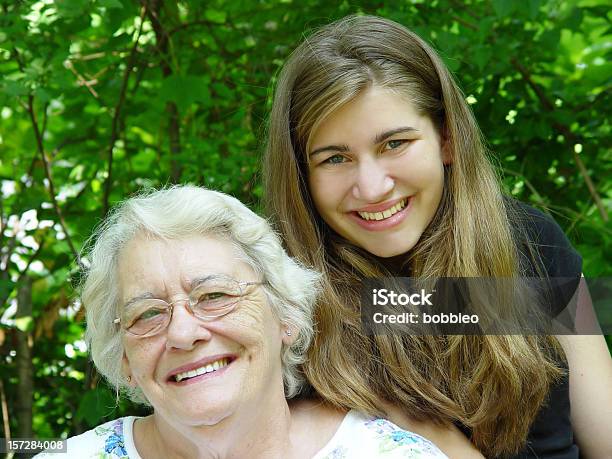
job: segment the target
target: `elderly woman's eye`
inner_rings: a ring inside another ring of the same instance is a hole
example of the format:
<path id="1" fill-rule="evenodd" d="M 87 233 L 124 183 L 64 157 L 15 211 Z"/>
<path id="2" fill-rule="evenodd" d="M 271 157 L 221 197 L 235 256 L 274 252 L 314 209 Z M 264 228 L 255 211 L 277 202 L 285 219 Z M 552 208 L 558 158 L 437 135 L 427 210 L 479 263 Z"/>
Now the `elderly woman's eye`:
<path id="1" fill-rule="evenodd" d="M 149 320 L 154 319 L 165 313 L 165 310 L 157 308 L 150 308 L 145 311 L 136 318 L 136 321 L 143 320 Z"/>
<path id="2" fill-rule="evenodd" d="M 211 292 L 213 293 L 208 293 L 203 295 L 200 297 L 200 301 L 216 300 L 229 296 L 225 293 L 221 292 Z"/>
<path id="3" fill-rule="evenodd" d="M 229 294 L 225 292 L 219 291 L 215 291 L 213 292 L 205 293 L 198 296 L 197 304 L 203 307 L 216 307 L 232 300 L 233 297 Z"/>

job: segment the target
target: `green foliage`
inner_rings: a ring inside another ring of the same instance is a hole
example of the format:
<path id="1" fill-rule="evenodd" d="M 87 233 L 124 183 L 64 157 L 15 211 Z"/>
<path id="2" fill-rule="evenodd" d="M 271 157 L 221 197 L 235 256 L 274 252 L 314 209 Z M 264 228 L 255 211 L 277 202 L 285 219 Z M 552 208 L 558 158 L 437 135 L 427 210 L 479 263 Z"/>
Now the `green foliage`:
<path id="1" fill-rule="evenodd" d="M 605 214 L 612 210 L 612 154 L 610 148 L 610 11 L 603 1 L 586 0 L 470 1 L 343 2 L 336 4 L 319 0 L 305 0 L 297 8 L 292 0 L 261 0 L 257 2 L 93 0 L 0 1 L 0 309 L 0 372 L 11 411 L 19 389 L 13 340 L 18 327 L 31 332 L 33 339 L 34 399 L 34 430 L 41 436 L 78 433 L 108 418 L 143 411 L 123 400 L 117 406 L 114 395 L 94 372 L 82 342 L 83 314 L 72 287 L 78 282 L 74 261 L 89 234 L 113 204 L 144 187 L 157 187 L 170 183 L 194 183 L 225 191 L 258 208 L 261 189 L 258 173 L 267 112 L 270 106 L 271 84 L 284 59 L 309 30 L 350 13 L 379 14 L 407 25 L 436 47 L 459 80 L 480 123 L 509 194 L 549 210 L 566 231 L 583 256 L 586 276 L 611 275 L 612 230 Z M 32 320 L 14 321 L 15 297 L 26 276 L 34 279 Z M 18 428 L 13 415 L 10 428 Z"/>
<path id="2" fill-rule="evenodd" d="M 85 420 L 90 427 L 93 427 L 103 422 L 107 417 L 113 413 L 116 404 L 116 400 L 111 391 L 107 387 L 101 386 L 86 392 L 80 400 L 78 409 L 76 413 L 76 420 Z"/>

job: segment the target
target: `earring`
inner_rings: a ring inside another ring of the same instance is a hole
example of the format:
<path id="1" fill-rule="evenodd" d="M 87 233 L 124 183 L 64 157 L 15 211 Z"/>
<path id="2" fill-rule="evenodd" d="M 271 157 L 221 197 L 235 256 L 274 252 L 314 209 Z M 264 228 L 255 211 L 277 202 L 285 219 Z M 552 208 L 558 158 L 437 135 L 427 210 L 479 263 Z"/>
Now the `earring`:
<path id="1" fill-rule="evenodd" d="M 287 336 L 292 336 L 292 334 L 291 330 L 286 330 L 286 332 L 285 332 Z"/>
<path id="2" fill-rule="evenodd" d="M 131 378 L 132 380 L 131 376 L 127 376 L 127 378 L 126 378 L 128 383 L 131 383 Z"/>

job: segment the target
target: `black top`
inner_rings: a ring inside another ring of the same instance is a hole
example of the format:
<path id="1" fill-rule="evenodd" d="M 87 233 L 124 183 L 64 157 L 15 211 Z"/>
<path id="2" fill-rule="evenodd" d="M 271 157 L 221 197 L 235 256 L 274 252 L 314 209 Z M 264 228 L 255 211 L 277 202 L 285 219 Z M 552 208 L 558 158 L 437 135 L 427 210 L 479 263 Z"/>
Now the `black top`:
<path id="1" fill-rule="evenodd" d="M 582 271 L 582 259 L 573 247 L 558 224 L 549 216 L 525 204 L 515 202 L 517 215 L 511 220 L 518 220 L 516 228 L 523 228 L 539 260 L 533 260 L 533 254 L 529 255 L 527 250 L 522 250 L 522 255 L 533 270 L 538 262 L 549 277 L 575 278 L 576 282 L 567 291 L 557 293 L 565 298 L 570 297 L 578 285 Z M 574 441 L 570 417 L 569 383 L 566 376 L 561 381 L 553 386 L 545 406 L 540 410 L 529 432 L 526 449 L 511 458 L 515 459 L 579 459 L 579 450 Z M 536 275 L 535 269 L 531 274 Z"/>

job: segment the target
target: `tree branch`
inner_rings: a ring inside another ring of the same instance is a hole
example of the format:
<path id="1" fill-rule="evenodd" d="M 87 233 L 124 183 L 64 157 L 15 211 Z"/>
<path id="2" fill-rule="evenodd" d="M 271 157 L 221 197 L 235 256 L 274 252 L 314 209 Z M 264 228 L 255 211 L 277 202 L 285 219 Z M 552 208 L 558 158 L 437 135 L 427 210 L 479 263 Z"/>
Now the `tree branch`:
<path id="1" fill-rule="evenodd" d="M 211 22 L 212 21 L 202 20 L 197 20 L 195 21 L 190 22 L 186 23 L 183 23 L 171 29 L 171 30 L 167 32 L 168 36 L 170 36 L 180 31 L 185 30 L 191 27 L 196 26 L 202 25 L 207 26 L 211 26 L 218 25 Z"/>
<path id="2" fill-rule="evenodd" d="M 473 6 L 469 5 L 467 5 L 463 2 L 452 0 L 451 3 L 453 6 L 459 10 L 463 11 L 474 19 L 478 22 L 482 20 L 482 18 L 477 14 L 473 10 Z"/>
<path id="3" fill-rule="evenodd" d="M 453 15 L 451 18 L 461 24 L 467 28 L 474 30 L 479 30 L 478 26 L 469 22 L 457 15 Z"/>
<path id="4" fill-rule="evenodd" d="M 534 91 L 540 102 L 546 110 L 550 111 L 554 110 L 554 105 L 547 97 L 540 86 L 536 84 L 531 77 L 529 72 L 516 58 L 512 58 L 511 61 L 512 65 L 518 70 L 522 77 L 528 85 Z"/>
<path id="5" fill-rule="evenodd" d="M 77 79 L 77 85 L 81 86 L 85 86 L 89 91 L 92 96 L 96 99 L 100 98 L 97 93 L 93 87 L 93 84 L 97 83 L 97 79 L 88 80 L 81 75 L 79 73 L 76 69 L 73 64 L 69 59 L 64 62 L 64 66 L 73 73 Z"/>
<path id="6" fill-rule="evenodd" d="M 33 96 L 31 93 L 28 97 L 28 110 L 35 135 L 37 147 L 43 163 L 45 173 L 48 183 L 48 191 L 55 213 L 57 214 L 60 225 L 65 234 L 66 240 L 73 255 L 79 266 L 81 266 L 81 262 L 79 254 L 74 245 L 64 219 L 63 215 L 56 198 L 55 188 L 52 177 L 50 165 L 45 151 L 41 134 L 34 109 L 33 100 Z"/>
<path id="7" fill-rule="evenodd" d="M 2 247 L 2 241 L 3 243 L 5 225 L 4 222 L 4 206 L 3 193 L 0 187 L 0 247 Z"/>
<path id="8" fill-rule="evenodd" d="M 7 248 L 7 252 L 4 257 L 4 269 L 0 270 L 0 280 L 5 282 L 10 280 L 9 270 L 10 258 L 15 248 L 16 244 L 16 235 L 8 241 Z M 7 289 L 0 296 L 0 306 L 3 306 L 8 299 L 12 291 Z M 1 258 L 0 262 L 2 262 Z"/>
<path id="9" fill-rule="evenodd" d="M 162 2 L 156 1 L 144 2 L 149 4 L 148 14 L 154 31 L 156 36 L 156 47 L 160 58 L 162 73 L 166 79 L 174 72 L 170 62 L 177 62 L 173 58 L 171 37 L 164 27 L 160 19 L 160 13 L 162 6 Z M 182 168 L 180 163 L 176 158 L 181 153 L 180 130 L 180 116 L 176 102 L 170 101 L 166 105 L 166 111 L 168 115 L 168 131 L 171 169 L 170 177 L 171 183 L 178 183 L 182 174 Z"/>
<path id="10" fill-rule="evenodd" d="M 16 332 L 16 362 L 18 382 L 17 385 L 16 415 L 17 421 L 17 437 L 31 437 L 33 433 L 33 386 L 32 339 L 32 335 L 30 331 L 17 329 Z M 17 307 L 16 318 L 27 317 L 32 317 L 32 279 L 26 275 L 18 290 Z"/>
<path id="11" fill-rule="evenodd" d="M 80 257 L 73 243 L 62 213 L 56 198 L 55 190 L 50 167 L 46 153 L 44 149 L 43 138 L 43 132 L 40 127 L 37 119 L 34 107 L 34 97 L 31 92 L 27 98 L 27 103 L 24 104 L 24 108 L 28 112 L 34 132 L 38 152 L 40 155 L 48 183 L 48 191 L 55 213 L 57 214 L 60 225 L 65 234 L 68 245 L 77 263 L 81 266 Z M 13 55 L 20 69 L 23 69 L 24 67 L 21 57 L 17 49 L 13 47 Z M 34 156 L 28 173 L 31 176 L 36 160 L 36 156 Z"/>
<path id="12" fill-rule="evenodd" d="M 5 268 L 0 271 L 0 275 L 6 274 L 6 279 L 8 279 L 8 266 L 10 262 L 10 258 L 16 246 L 16 231 L 15 236 L 11 237 L 5 247 L 7 248 L 6 253 L 0 259 L 0 263 L 5 264 Z"/>
<path id="13" fill-rule="evenodd" d="M 107 176 L 104 189 L 103 204 L 103 212 L 105 216 L 108 212 L 109 208 L 110 193 L 112 185 L 113 149 L 118 138 L 119 128 L 119 122 L 126 95 L 130 75 L 134 65 L 139 40 L 143 29 L 144 19 L 146 12 L 146 4 L 141 8 L 140 21 L 140 26 L 130 52 L 124 73 L 119 96 L 114 112 L 112 121 L 111 134 L 108 150 L 108 163 Z"/>
<path id="14" fill-rule="evenodd" d="M 48 120 L 48 115 L 47 113 L 49 105 L 50 104 L 46 103 L 43 106 L 43 111 L 42 109 L 43 117 L 42 124 L 40 130 L 41 134 L 41 138 L 45 139 L 44 138 L 46 132 Z"/>
<path id="15" fill-rule="evenodd" d="M 67 146 L 72 145 L 79 144 L 88 140 L 91 139 L 90 132 L 87 135 L 79 137 L 73 138 L 74 137 L 69 137 L 59 142 L 53 150 L 52 153 L 53 156 L 57 155 L 61 150 Z"/>
<path id="16" fill-rule="evenodd" d="M 11 433 L 9 419 L 8 406 L 6 396 L 5 394 L 3 381 L 0 376 L 0 404 L 2 413 L 3 425 L 3 430 L 4 436 L 6 440 L 11 440 Z"/>
<path id="17" fill-rule="evenodd" d="M 607 212 L 600 196 L 596 189 L 580 156 L 572 149 L 574 160 L 582 177 L 586 184 L 590 194 L 596 205 L 603 220 L 607 222 L 609 218 Z M 551 113 L 554 109 L 554 104 L 548 98 L 542 89 L 532 78 L 529 72 L 516 58 L 512 58 L 511 63 L 516 68 L 530 88 L 534 91 L 540 102 L 545 109 Z M 553 126 L 557 131 L 561 132 L 568 141 L 573 144 L 581 143 L 576 135 L 566 126 L 557 122 L 553 122 Z"/>
<path id="18" fill-rule="evenodd" d="M 522 173 L 518 172 L 506 168 L 502 168 L 503 172 L 522 179 L 524 183 L 534 196 L 538 204 L 539 205 L 544 208 L 548 207 L 544 201 L 541 194 L 537 190 L 533 185 Z"/>

